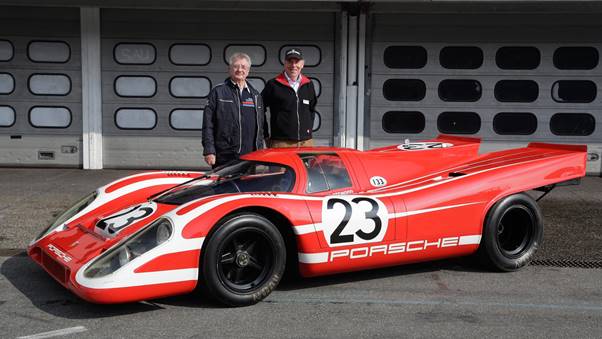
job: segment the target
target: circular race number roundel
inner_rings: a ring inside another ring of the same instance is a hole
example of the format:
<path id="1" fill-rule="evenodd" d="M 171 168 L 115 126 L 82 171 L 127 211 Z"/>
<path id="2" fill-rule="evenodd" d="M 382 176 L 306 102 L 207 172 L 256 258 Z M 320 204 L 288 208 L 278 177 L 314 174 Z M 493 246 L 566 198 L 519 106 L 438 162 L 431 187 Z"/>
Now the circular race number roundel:
<path id="1" fill-rule="evenodd" d="M 360 196 L 333 196 L 324 200 L 322 207 L 322 223 L 317 227 L 324 232 L 327 242 L 330 247 L 344 246 L 376 242 L 382 241 L 384 237 L 388 227 L 389 218 L 387 209 L 384 203 L 380 200 L 372 197 Z"/>
<path id="2" fill-rule="evenodd" d="M 372 186 L 377 187 L 381 187 L 386 185 L 387 183 L 386 179 L 380 176 L 374 176 L 370 178 L 370 182 Z"/>

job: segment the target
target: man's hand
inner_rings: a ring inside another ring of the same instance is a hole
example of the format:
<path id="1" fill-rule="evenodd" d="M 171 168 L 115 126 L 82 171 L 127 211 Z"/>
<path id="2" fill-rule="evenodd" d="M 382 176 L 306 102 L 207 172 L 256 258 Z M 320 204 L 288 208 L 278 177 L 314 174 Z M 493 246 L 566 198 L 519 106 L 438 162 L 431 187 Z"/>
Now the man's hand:
<path id="1" fill-rule="evenodd" d="M 204 158 L 207 164 L 211 166 L 215 165 L 216 159 L 216 158 L 215 154 L 209 154 L 204 157 Z"/>

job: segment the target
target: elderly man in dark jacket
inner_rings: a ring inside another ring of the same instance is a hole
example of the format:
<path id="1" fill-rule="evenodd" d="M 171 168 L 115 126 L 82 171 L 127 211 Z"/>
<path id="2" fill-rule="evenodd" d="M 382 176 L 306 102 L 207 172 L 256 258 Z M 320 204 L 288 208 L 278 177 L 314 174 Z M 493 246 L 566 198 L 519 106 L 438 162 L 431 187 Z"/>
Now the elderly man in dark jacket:
<path id="1" fill-rule="evenodd" d="M 270 113 L 270 147 L 294 147 L 313 146 L 312 131 L 317 99 L 313 83 L 309 77 L 301 74 L 304 64 L 303 54 L 299 48 L 293 48 L 285 51 L 284 71 L 273 79 L 268 81 L 262 93 L 263 100 Z"/>
<path id="2" fill-rule="evenodd" d="M 220 166 L 238 158 L 239 156 L 265 147 L 263 130 L 265 115 L 261 94 L 246 81 L 251 65 L 250 57 L 243 53 L 235 53 L 229 59 L 229 78 L 222 83 L 214 87 L 209 94 L 208 101 L 204 111 L 202 133 L 202 142 L 204 149 L 203 155 L 206 162 L 213 167 Z"/>

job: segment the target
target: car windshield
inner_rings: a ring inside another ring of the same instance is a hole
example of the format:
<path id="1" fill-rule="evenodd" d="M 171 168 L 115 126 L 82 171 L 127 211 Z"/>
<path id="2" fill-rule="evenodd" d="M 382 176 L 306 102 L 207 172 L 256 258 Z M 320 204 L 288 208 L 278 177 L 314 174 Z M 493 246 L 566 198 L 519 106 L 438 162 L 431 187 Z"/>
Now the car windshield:
<path id="1" fill-rule="evenodd" d="M 221 194 L 245 192 L 290 192 L 294 184 L 295 178 L 294 172 L 289 168 L 283 165 L 242 160 L 238 160 L 216 169 L 200 177 L 190 181 L 181 186 L 177 186 L 161 194 L 155 201 L 160 203 L 180 205 L 199 198 L 214 195 Z"/>

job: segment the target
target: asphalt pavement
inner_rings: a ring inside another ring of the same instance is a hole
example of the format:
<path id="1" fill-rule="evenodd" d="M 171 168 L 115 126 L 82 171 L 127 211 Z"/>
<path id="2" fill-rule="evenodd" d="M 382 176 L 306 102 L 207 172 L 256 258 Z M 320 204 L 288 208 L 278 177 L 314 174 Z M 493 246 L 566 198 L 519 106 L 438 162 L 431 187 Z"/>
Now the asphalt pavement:
<path id="1" fill-rule="evenodd" d="M 581 185 L 557 188 L 540 201 L 545 223 L 544 243 L 537 255 L 537 264 L 514 273 L 496 273 L 485 271 L 468 259 L 462 258 L 362 272 L 285 282 L 264 301 L 254 306 L 241 308 L 224 308 L 193 294 L 157 300 L 121 305 L 94 305 L 81 300 L 61 286 L 24 254 L 27 244 L 55 215 L 92 190 L 113 180 L 137 172 L 120 170 L 89 171 L 74 169 L 22 169 L 0 168 L 0 323 L 0 338 L 36 338 L 49 337 L 72 338 L 131 338 L 150 337 L 199 338 L 280 338 L 285 337 L 316 338 L 381 337 L 514 337 L 555 338 L 573 337 L 602 338 L 602 188 L 602 177 L 585 177 Z"/>

